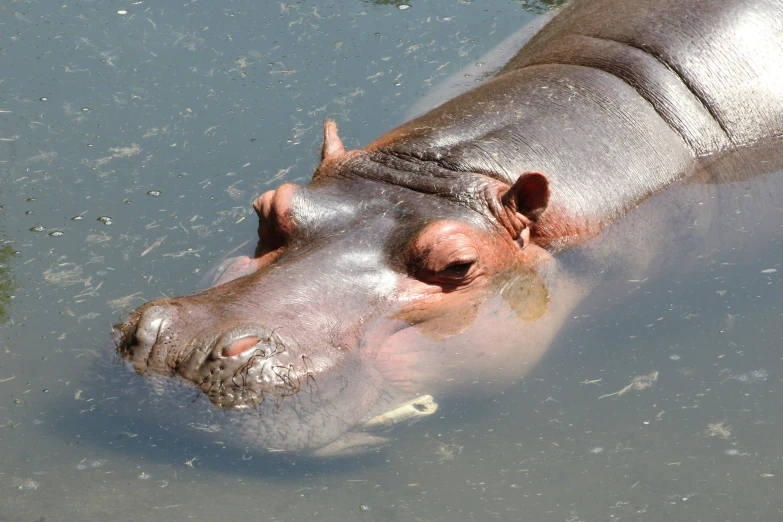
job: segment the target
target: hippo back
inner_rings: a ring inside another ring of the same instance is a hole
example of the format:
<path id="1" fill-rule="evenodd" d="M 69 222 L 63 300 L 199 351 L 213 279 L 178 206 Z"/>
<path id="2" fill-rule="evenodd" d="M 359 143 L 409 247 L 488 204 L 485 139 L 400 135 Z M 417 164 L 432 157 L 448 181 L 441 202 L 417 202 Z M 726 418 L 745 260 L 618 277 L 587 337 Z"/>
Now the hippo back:
<path id="1" fill-rule="evenodd" d="M 640 0 L 621 2 L 614 0 L 576 0 L 540 32 L 501 70 L 500 74 L 535 65 L 555 63 L 596 68 L 616 76 L 636 89 L 699 154 L 710 153 L 728 146 L 745 144 L 783 132 L 783 3 L 779 0 L 698 0 L 686 2 L 679 0 Z"/>
<path id="2" fill-rule="evenodd" d="M 648 198 L 693 173 L 700 158 L 783 134 L 783 2 L 776 0 L 576 0 L 537 34 L 494 78 L 382 136 L 364 149 L 381 157 L 409 158 L 409 180 L 429 174 L 416 164 L 436 165 L 451 172 L 477 173 L 512 183 L 524 172 L 539 171 L 548 177 L 553 197 L 534 230 L 538 243 L 556 252 L 590 239 Z"/>

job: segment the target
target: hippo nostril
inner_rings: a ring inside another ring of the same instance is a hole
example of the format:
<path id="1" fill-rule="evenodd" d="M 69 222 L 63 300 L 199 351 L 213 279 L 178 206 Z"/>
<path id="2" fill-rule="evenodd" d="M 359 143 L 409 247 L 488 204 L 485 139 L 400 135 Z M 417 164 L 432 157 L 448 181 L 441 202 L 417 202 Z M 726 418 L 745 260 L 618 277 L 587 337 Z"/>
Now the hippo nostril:
<path id="1" fill-rule="evenodd" d="M 155 305 L 143 310 L 122 344 L 124 347 L 122 350 L 126 357 L 140 364 L 146 361 L 159 339 L 162 330 L 166 329 L 172 317 L 173 307 L 167 306 Z"/>
<path id="2" fill-rule="evenodd" d="M 261 341 L 259 338 L 254 336 L 245 337 L 238 340 L 223 348 L 220 354 L 224 357 L 231 357 L 239 355 L 252 348 Z"/>
<path id="3" fill-rule="evenodd" d="M 152 306 L 144 311 L 141 316 L 134 329 L 134 335 L 138 345 L 148 345 L 151 347 L 157 340 L 165 321 L 169 315 L 169 311 L 167 307 L 157 306 Z"/>

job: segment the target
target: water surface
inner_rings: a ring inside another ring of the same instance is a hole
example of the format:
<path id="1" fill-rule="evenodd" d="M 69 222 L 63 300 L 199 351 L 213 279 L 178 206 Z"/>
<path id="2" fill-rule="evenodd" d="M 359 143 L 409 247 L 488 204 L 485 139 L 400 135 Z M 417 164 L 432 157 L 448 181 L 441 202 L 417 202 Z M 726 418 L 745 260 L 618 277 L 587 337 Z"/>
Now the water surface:
<path id="1" fill-rule="evenodd" d="M 469 65 L 534 16 L 517 2 L 415 2 L 406 10 L 394 4 L 341 0 L 330 2 L 196 2 L 160 5 L 147 2 L 16 2 L 0 7 L 0 53 L 5 73 L 0 81 L 0 338 L 0 520 L 317 520 L 651 520 L 767 520 L 780 518 L 780 456 L 781 337 L 782 211 L 772 212 L 751 250 L 732 245 L 739 230 L 727 231 L 725 245 L 672 276 L 653 281 L 629 280 L 622 300 L 580 307 L 545 359 L 530 375 L 494 400 L 443 404 L 436 417 L 396 432 L 394 445 L 365 457 L 314 461 L 287 455 L 266 456 L 232 447 L 207 408 L 159 401 L 145 383 L 113 358 L 109 327 L 126 311 L 156 297 L 194 292 L 209 269 L 231 251 L 247 249 L 257 225 L 249 202 L 282 181 L 307 182 L 317 162 L 324 116 L 337 119 L 345 145 L 356 149 L 402 121 L 406 111 L 440 82 Z M 749 184 L 724 189 L 739 199 Z"/>

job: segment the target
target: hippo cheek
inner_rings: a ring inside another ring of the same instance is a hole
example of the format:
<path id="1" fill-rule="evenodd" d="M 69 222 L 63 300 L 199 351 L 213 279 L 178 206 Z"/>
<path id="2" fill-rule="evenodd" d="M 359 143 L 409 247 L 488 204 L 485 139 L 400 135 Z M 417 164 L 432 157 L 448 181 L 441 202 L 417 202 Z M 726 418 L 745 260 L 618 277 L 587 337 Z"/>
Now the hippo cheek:
<path id="1" fill-rule="evenodd" d="M 466 330 L 475 320 L 482 298 L 474 293 L 470 294 L 465 293 L 446 296 L 442 294 L 435 295 L 418 302 L 396 314 L 394 318 L 410 325 L 419 333 L 435 341 L 448 339 Z"/>
<path id="2" fill-rule="evenodd" d="M 453 335 L 445 336 L 446 330 L 438 327 L 439 319 L 429 325 L 422 323 L 404 328 L 389 336 L 379 348 L 375 357 L 375 369 L 389 382 L 402 391 L 419 394 L 428 393 L 435 395 L 446 392 L 456 394 L 483 395 L 501 390 L 527 373 L 543 356 L 556 330 L 552 323 L 560 318 L 546 313 L 533 320 L 520 318 L 519 312 L 500 295 L 474 305 L 474 312 L 461 317 L 473 317 L 469 324 L 462 324 L 460 330 L 452 329 Z"/>

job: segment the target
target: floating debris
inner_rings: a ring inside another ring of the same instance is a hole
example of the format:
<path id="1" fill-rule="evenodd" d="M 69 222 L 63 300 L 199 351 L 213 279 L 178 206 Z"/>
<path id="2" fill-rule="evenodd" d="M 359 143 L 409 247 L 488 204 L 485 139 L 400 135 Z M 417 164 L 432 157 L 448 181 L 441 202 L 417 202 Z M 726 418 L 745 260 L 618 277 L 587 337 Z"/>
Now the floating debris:
<path id="1" fill-rule="evenodd" d="M 464 446 L 452 443 L 448 444 L 444 443 L 439 443 L 439 445 L 435 452 L 438 457 L 439 462 L 454 460 L 456 456 L 461 455 Z"/>
<path id="2" fill-rule="evenodd" d="M 81 470 L 94 469 L 102 467 L 107 461 L 105 459 L 91 460 L 84 459 L 75 466 L 77 470 Z"/>
<path id="3" fill-rule="evenodd" d="M 737 380 L 741 382 L 745 382 L 752 383 L 759 382 L 767 380 L 768 376 L 768 372 L 764 369 L 759 369 L 761 370 L 756 370 L 737 375 L 735 374 L 730 374 L 727 379 L 732 379 Z"/>
<path id="4" fill-rule="evenodd" d="M 659 371 L 655 371 L 650 374 L 634 377 L 630 384 L 621 389 L 616 392 L 600 396 L 598 399 L 601 399 L 614 396 L 621 396 L 633 389 L 634 390 L 640 391 L 650 387 L 653 382 L 657 381 L 659 375 Z"/>
<path id="5" fill-rule="evenodd" d="M 711 437 L 716 436 L 725 439 L 731 438 L 731 426 L 726 426 L 725 421 L 718 423 L 708 423 L 707 428 L 707 435 Z"/>
<path id="6" fill-rule="evenodd" d="M 155 242 L 143 251 L 140 255 L 141 258 L 156 248 L 161 245 L 166 238 L 168 236 L 163 236 L 159 238 L 155 241 Z"/>

